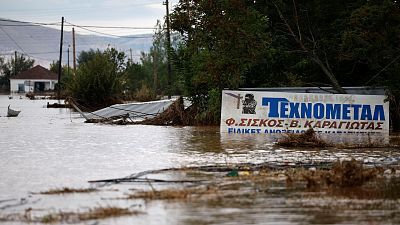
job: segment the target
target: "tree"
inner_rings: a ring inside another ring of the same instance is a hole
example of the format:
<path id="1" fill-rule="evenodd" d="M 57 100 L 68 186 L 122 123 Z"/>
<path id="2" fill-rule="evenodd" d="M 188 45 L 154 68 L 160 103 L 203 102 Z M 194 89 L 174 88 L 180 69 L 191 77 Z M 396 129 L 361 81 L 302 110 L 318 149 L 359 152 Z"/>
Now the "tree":
<path id="1" fill-rule="evenodd" d="M 381 1 L 342 0 L 334 1 L 321 0 L 293 1 L 286 1 L 276 0 L 274 1 L 258 1 L 257 6 L 258 10 L 269 16 L 269 30 L 272 34 L 271 44 L 265 54 L 266 58 L 253 68 L 246 76 L 248 84 L 254 85 L 251 81 L 258 80 L 262 83 L 274 86 L 281 85 L 334 86 L 338 92 L 342 92 L 340 86 L 368 85 L 367 80 L 380 71 L 375 68 L 384 68 L 385 63 L 395 59 L 393 52 L 398 48 L 398 39 L 395 38 L 398 33 L 398 3 L 389 0 Z M 260 72 L 266 74 L 270 81 L 261 79 Z"/>
<path id="2" fill-rule="evenodd" d="M 0 56 L 0 69 L 3 67 L 4 62 L 4 58 Z M 0 70 L 0 76 L 1 75 L 3 75 L 2 70 Z"/>
<path id="3" fill-rule="evenodd" d="M 12 58 L 6 63 L 4 63 L 4 60 L 1 60 L 0 65 L 1 66 L 0 70 L 1 70 L 4 77 L 2 79 L 2 83 L 6 85 L 8 87 L 10 86 L 9 79 L 13 76 L 20 73 L 33 67 L 35 61 L 32 59 L 27 58 L 22 54 L 16 54 L 16 58 Z"/>
<path id="4" fill-rule="evenodd" d="M 87 63 L 88 62 L 95 58 L 96 55 L 100 53 L 100 51 L 99 49 L 96 51 L 92 49 L 88 50 L 90 51 L 82 51 L 79 55 L 76 60 L 77 60 L 78 65 Z"/>
<path id="5" fill-rule="evenodd" d="M 3 72 L 5 76 L 9 78 L 14 75 L 18 74 L 33 67 L 35 61 L 33 59 L 27 58 L 23 55 L 25 54 L 18 54 L 17 52 L 16 57 L 17 58 L 13 58 L 3 65 Z"/>
<path id="6" fill-rule="evenodd" d="M 175 52 L 175 58 L 174 63 L 179 77 L 183 78 L 186 91 L 192 98 L 200 108 L 200 111 L 207 115 L 207 120 L 218 121 L 219 114 L 219 110 L 212 112 L 210 110 L 212 105 L 216 102 L 220 102 L 220 95 L 214 95 L 224 88 L 237 89 L 244 83 L 245 79 L 244 75 L 257 61 L 262 55 L 269 42 L 269 36 L 267 30 L 267 17 L 256 10 L 254 1 L 250 2 L 239 0 L 202 0 L 198 1 L 190 0 L 181 0 L 171 16 L 172 22 L 172 28 L 180 33 L 184 37 L 183 42 L 179 44 Z"/>
<path id="7" fill-rule="evenodd" d="M 124 76 L 125 66 L 125 54 L 114 49 L 108 49 L 103 52 L 97 51 L 94 56 L 90 60 L 80 64 L 76 74 L 69 82 L 67 88 L 69 95 L 81 104 L 91 108 L 99 108 L 120 102 L 123 96 L 124 86 L 126 84 L 126 80 Z"/>
<path id="8" fill-rule="evenodd" d="M 348 64 L 352 66 L 351 71 L 351 79 L 347 82 L 352 85 L 359 85 L 382 86 L 387 87 L 388 100 L 390 100 L 390 107 L 391 125 L 394 130 L 400 130 L 400 91 L 398 87 L 400 86 L 400 78 L 399 74 L 400 68 L 400 5 L 395 1 L 386 0 L 384 1 L 372 1 L 367 4 L 363 4 L 352 12 L 349 18 L 346 29 L 343 31 L 341 48 L 343 53 L 342 64 Z"/>
<path id="9" fill-rule="evenodd" d="M 269 39 L 267 31 L 267 17 L 264 16 L 254 8 L 254 3 L 249 3 L 239 0 L 232 0 L 194 1 L 182 0 L 177 7 L 171 16 L 172 20 L 172 28 L 178 31 L 186 38 L 185 43 L 186 51 L 181 51 L 184 55 L 180 60 L 187 58 L 193 63 L 188 69 L 192 71 L 193 77 L 188 82 L 198 84 L 201 86 L 208 85 L 219 89 L 226 88 L 238 88 L 242 84 L 243 78 L 243 73 L 248 70 L 266 47 Z"/>
<path id="10" fill-rule="evenodd" d="M 153 44 L 150 49 L 149 53 L 142 52 L 140 60 L 140 64 L 136 63 L 128 63 L 126 70 L 126 73 L 129 80 L 130 91 L 136 93 L 141 90 L 147 92 L 152 94 L 148 97 L 153 97 L 157 94 L 158 95 L 165 95 L 172 92 L 174 94 L 180 93 L 182 88 L 178 79 L 174 76 L 172 83 L 173 84 L 171 90 L 168 90 L 167 64 L 166 41 L 165 32 L 161 25 L 162 24 L 158 21 L 156 25 L 157 29 L 153 37 Z"/>
<path id="11" fill-rule="evenodd" d="M 61 85 L 61 90 L 65 90 L 66 86 L 66 85 L 70 80 L 73 75 L 73 69 L 71 68 L 66 65 L 65 64 L 62 68 L 61 80 L 59 85 Z M 49 70 L 57 74 L 58 74 L 59 66 L 59 61 L 57 60 L 58 61 L 54 61 L 50 64 L 50 68 Z"/>
<path id="12" fill-rule="evenodd" d="M 4 91 L 6 88 L 8 83 L 8 79 L 4 76 L 2 69 L 4 64 L 4 58 L 0 56 L 0 91 Z"/>

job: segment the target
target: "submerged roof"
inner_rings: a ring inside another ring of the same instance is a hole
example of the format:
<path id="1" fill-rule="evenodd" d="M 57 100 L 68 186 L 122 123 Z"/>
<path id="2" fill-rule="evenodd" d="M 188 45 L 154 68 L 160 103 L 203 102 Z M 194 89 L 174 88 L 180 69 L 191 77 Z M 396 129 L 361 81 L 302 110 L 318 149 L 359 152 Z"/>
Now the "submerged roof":
<path id="1" fill-rule="evenodd" d="M 128 116 L 131 120 L 140 121 L 145 119 L 149 119 L 154 117 L 166 110 L 169 106 L 178 99 L 169 99 L 165 100 L 146 102 L 141 102 L 125 104 L 118 104 L 107 107 L 90 113 L 86 113 L 85 116 L 89 119 L 101 119 L 122 116 Z"/>
<path id="2" fill-rule="evenodd" d="M 58 75 L 55 73 L 39 65 L 36 66 L 11 77 L 10 79 L 16 79 L 35 80 L 58 80 Z"/>

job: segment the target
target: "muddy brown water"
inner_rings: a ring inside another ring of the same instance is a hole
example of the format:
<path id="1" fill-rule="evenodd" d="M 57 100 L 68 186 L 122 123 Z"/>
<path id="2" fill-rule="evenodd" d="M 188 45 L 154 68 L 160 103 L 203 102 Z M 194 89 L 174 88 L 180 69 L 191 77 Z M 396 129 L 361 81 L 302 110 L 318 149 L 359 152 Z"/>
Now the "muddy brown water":
<path id="1" fill-rule="evenodd" d="M 288 149 L 277 147 L 265 136 L 255 137 L 251 135 L 221 135 L 218 127 L 174 127 L 134 125 L 130 126 L 121 126 L 84 123 L 84 119 L 69 109 L 44 108 L 48 102 L 53 103 L 58 101 L 50 100 L 30 100 L 16 96 L 12 99 L 0 94 L 0 216 L 21 213 L 30 208 L 39 214 L 43 214 L 60 211 L 80 211 L 98 206 L 117 206 L 142 211 L 144 214 L 87 222 L 81 224 L 367 224 L 400 224 L 400 201 L 396 195 L 392 198 L 373 197 L 368 198 L 354 197 L 343 194 L 334 195 L 323 191 L 314 192 L 304 189 L 288 188 L 283 182 L 278 182 L 274 185 L 261 188 L 257 195 L 201 201 L 170 201 L 156 200 L 152 201 L 119 199 L 134 189 L 148 189 L 149 184 L 133 184 L 129 183 L 109 185 L 94 193 L 47 196 L 31 194 L 51 189 L 65 187 L 76 188 L 86 188 L 94 186 L 87 182 L 92 180 L 123 177 L 143 171 L 177 167 L 197 166 L 217 164 L 252 163 L 269 163 L 278 165 L 313 164 L 354 158 L 368 166 L 383 165 L 399 165 L 400 151 L 396 148 L 354 149 Z M 6 117 L 7 107 L 10 103 L 12 109 L 21 110 L 20 116 L 13 118 Z M 24 224 L 20 221 L 4 221 L 0 223 L 9 224 Z"/>

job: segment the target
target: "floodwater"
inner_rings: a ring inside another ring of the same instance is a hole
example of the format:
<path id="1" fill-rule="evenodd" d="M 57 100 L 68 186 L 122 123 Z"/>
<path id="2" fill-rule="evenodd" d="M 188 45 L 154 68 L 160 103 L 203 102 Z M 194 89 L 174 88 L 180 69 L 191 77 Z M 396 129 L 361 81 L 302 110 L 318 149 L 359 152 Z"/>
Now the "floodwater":
<path id="1" fill-rule="evenodd" d="M 257 198 L 248 198 L 244 197 L 225 202 L 181 201 L 161 201 L 125 200 L 117 199 L 130 190 L 141 188 L 132 184 L 116 184 L 103 187 L 103 191 L 94 193 L 51 196 L 32 194 L 57 188 L 87 188 L 93 186 L 87 182 L 93 180 L 125 177 L 142 171 L 168 168 L 219 164 L 250 163 L 268 163 L 280 165 L 311 164 L 318 162 L 330 162 L 354 158 L 368 165 L 400 165 L 400 150 L 395 148 L 355 149 L 287 149 L 276 147 L 264 137 L 228 135 L 220 135 L 218 127 L 174 127 L 135 125 L 124 126 L 84 123 L 84 119 L 70 109 L 62 109 L 46 108 L 47 102 L 58 102 L 54 100 L 30 100 L 16 96 L 12 99 L 0 94 L 0 214 L 15 213 L 22 212 L 28 208 L 45 211 L 73 210 L 77 211 L 100 206 L 116 206 L 132 208 L 143 212 L 143 214 L 82 223 L 83 224 L 358 224 L 362 223 L 379 224 L 393 224 L 400 223 L 400 199 L 357 199 L 353 201 L 346 197 L 331 196 L 321 193 L 288 191 L 280 184 L 270 188 Z M 8 104 L 13 109 L 22 111 L 15 119 L 6 117 Z M 5 224 L 19 224 L 23 223 L 6 221 Z"/>

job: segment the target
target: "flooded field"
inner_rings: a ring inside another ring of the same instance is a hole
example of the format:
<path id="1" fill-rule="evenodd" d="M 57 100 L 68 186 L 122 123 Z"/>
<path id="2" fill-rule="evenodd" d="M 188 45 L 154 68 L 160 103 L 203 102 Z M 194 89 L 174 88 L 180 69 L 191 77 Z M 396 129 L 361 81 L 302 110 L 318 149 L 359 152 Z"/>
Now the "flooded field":
<path id="1" fill-rule="evenodd" d="M 84 119 L 69 109 L 46 109 L 47 102 L 57 102 L 53 100 L 27 100 L 0 95 L 0 223 L 11 224 L 71 223 L 76 224 L 358 224 L 400 224 L 400 191 L 398 178 L 400 174 L 400 149 L 395 147 L 357 149 L 315 148 L 289 149 L 275 146 L 268 137 L 247 135 L 220 135 L 218 127 L 171 127 L 138 125 L 122 126 L 84 123 Z M 308 171 L 318 169 L 338 161 L 352 160 L 360 161 L 365 168 L 381 168 L 378 182 L 357 188 L 310 188 L 306 181 L 300 180 L 288 184 L 288 171 L 294 167 Z M 199 171 L 183 168 L 193 168 L 205 166 L 222 165 L 228 168 L 251 163 L 269 165 L 269 170 L 241 170 L 232 176 L 226 176 L 233 171 Z M 162 190 L 186 190 L 171 198 L 134 196 L 141 191 L 150 191 L 154 194 Z M 133 177 L 142 171 L 155 171 L 133 181 L 125 182 L 102 182 L 90 183 L 87 181 Z M 14 118 L 5 117 L 8 105 L 22 113 Z M 75 193 L 45 194 L 50 190 L 60 190 L 68 188 Z M 94 190 L 77 194 L 77 190 Z M 164 181 L 194 181 L 190 182 L 168 182 Z M 95 215 L 81 214 L 89 211 Z M 179 168 L 171 171 L 165 170 L 169 168 Z M 104 219 L 100 215 L 110 215 Z M 197 192 L 190 192 L 194 187 Z"/>

